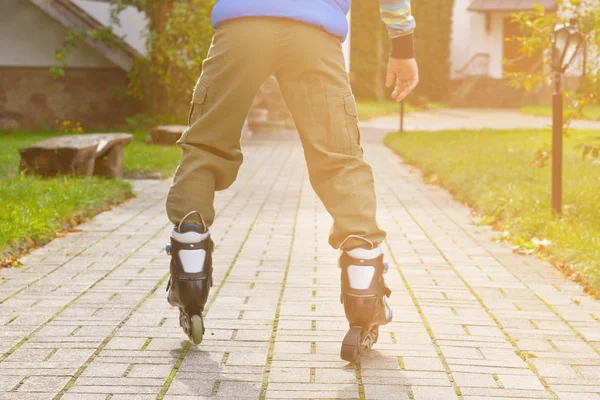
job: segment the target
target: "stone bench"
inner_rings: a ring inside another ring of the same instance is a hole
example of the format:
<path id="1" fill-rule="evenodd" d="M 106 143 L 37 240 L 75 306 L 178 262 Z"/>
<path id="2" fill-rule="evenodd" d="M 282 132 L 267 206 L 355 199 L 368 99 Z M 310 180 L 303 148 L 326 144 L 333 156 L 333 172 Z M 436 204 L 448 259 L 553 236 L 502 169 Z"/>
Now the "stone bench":
<path id="1" fill-rule="evenodd" d="M 81 176 L 97 175 L 118 178 L 122 177 L 124 156 L 123 149 L 132 141 L 133 135 L 122 133 L 112 134 L 86 134 L 61 136 L 41 141 L 32 145 L 19 150 L 21 157 L 21 170 L 27 173 L 49 176 L 54 176 L 58 174 L 73 174 Z"/>
<path id="2" fill-rule="evenodd" d="M 182 135 L 188 128 L 188 126 L 180 125 L 165 125 L 156 127 L 151 130 L 150 134 L 146 139 L 146 143 L 163 146 L 175 146 Z M 251 110 L 242 130 L 242 137 L 249 137 L 253 134 L 251 129 L 266 123 L 266 113 L 263 117 L 263 110 Z"/>
<path id="3" fill-rule="evenodd" d="M 166 125 L 162 126 L 159 126 L 153 129 L 152 130 L 147 140 L 147 143 L 165 146 L 174 146 L 188 127 L 181 125 Z"/>

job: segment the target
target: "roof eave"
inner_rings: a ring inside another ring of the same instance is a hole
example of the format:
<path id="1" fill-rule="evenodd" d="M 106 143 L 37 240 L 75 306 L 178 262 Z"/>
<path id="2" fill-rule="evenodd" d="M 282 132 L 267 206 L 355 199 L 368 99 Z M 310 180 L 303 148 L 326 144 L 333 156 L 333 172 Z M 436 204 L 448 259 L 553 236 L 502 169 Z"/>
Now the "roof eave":
<path id="1" fill-rule="evenodd" d="M 69 0 L 28 0 L 67 29 L 99 29 L 105 26 Z M 113 34 L 114 38 L 118 44 L 117 46 L 109 46 L 104 43 L 90 40 L 86 40 L 87 44 L 95 49 L 103 55 L 114 64 L 123 70 L 128 71 L 132 68 L 135 58 L 142 56 L 139 52 L 129 45 L 118 36 Z"/>

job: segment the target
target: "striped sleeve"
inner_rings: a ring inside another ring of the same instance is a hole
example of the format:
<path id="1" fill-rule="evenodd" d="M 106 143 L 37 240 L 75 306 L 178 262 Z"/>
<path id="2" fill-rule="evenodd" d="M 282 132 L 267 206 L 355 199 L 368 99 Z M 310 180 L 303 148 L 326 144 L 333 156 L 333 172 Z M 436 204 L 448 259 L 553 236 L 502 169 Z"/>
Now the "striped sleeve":
<path id="1" fill-rule="evenodd" d="M 413 33 L 415 29 L 416 23 L 411 11 L 411 0 L 379 0 L 382 19 L 386 25 L 390 36 L 392 40 L 391 58 L 405 59 L 414 58 Z"/>

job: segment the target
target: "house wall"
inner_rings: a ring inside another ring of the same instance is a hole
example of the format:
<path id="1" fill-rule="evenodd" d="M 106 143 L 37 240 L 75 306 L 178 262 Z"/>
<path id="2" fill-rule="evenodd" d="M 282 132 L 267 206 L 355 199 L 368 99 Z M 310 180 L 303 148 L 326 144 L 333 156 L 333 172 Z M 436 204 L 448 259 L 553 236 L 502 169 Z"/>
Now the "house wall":
<path id="1" fill-rule="evenodd" d="M 488 75 L 493 78 L 499 79 L 504 76 L 503 69 L 503 59 L 504 45 L 503 24 L 504 18 L 511 16 L 511 13 L 492 13 L 488 28 L 486 25 L 486 15 L 483 13 L 476 13 L 471 13 L 471 22 L 469 35 L 471 43 L 469 51 L 469 59 L 477 54 L 489 54 L 489 68 Z"/>
<path id="2" fill-rule="evenodd" d="M 451 68 L 451 79 L 455 79 L 459 77 L 456 71 L 460 70 L 470 59 L 470 55 L 471 39 L 470 35 L 471 31 L 471 13 L 466 10 L 472 0 L 455 0 L 453 11 L 452 36 L 451 39 L 451 54 L 450 58 Z"/>
<path id="3" fill-rule="evenodd" d="M 32 4 L 25 0 L 0 0 L 0 14 L 2 18 L 0 25 L 0 66 L 15 66 L 38 67 L 57 66 L 61 64 L 54 58 L 55 50 L 61 47 L 65 39 L 66 29 Z M 110 68 L 114 66 L 107 59 L 86 44 L 82 44 L 79 49 L 75 50 L 69 62 L 70 67 L 95 67 Z"/>
<path id="4" fill-rule="evenodd" d="M 122 126 L 126 117 L 141 112 L 141 104 L 129 98 L 120 99 L 115 94 L 116 88 L 125 88 L 127 81 L 126 71 L 115 68 L 68 68 L 64 78 L 58 79 L 52 78 L 46 67 L 0 67 L 0 129 L 13 128 L 31 129 L 54 126 L 56 120 L 78 122 L 87 130 L 94 130 Z"/>
<path id="5" fill-rule="evenodd" d="M 2 18 L 0 25 L 0 105 L 0 129 L 32 129 L 42 127 L 52 127 L 56 120 L 68 120 L 81 123 L 85 130 L 112 128 L 123 125 L 125 117 L 141 112 L 141 104 L 129 98 L 120 99 L 116 94 L 119 90 L 123 93 L 127 83 L 127 72 L 117 67 L 90 46 L 84 44 L 74 51 L 66 69 L 64 78 L 55 79 L 50 75 L 49 67 L 61 65 L 54 58 L 55 50 L 61 46 L 67 31 L 64 27 L 26 0 L 0 0 L 0 14 Z"/>

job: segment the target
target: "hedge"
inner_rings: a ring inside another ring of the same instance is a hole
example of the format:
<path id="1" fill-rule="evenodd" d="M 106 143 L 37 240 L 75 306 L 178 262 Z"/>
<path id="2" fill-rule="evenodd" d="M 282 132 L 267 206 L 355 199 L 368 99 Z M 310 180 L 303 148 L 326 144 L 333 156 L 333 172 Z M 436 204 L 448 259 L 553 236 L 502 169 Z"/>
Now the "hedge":
<path id="1" fill-rule="evenodd" d="M 420 85 L 413 96 L 426 96 L 431 100 L 443 100 L 447 98 L 450 72 L 450 45 L 454 0 L 412 0 L 413 14 L 417 21 L 417 29 L 415 33 L 415 45 L 416 55 L 420 70 Z M 351 79 L 356 97 L 362 101 L 383 100 L 387 92 L 384 86 L 385 71 L 390 43 L 385 27 L 380 18 L 379 7 L 379 0 L 361 0 L 353 2 L 352 9 L 351 32 Z"/>
<path id="2" fill-rule="evenodd" d="M 364 101 L 383 100 L 385 94 L 384 85 L 385 69 L 387 62 L 387 54 L 389 50 L 389 40 L 384 23 L 381 20 L 379 8 L 379 0 L 362 0 L 353 1 L 351 15 L 351 58 L 350 65 L 352 86 L 356 97 Z"/>

